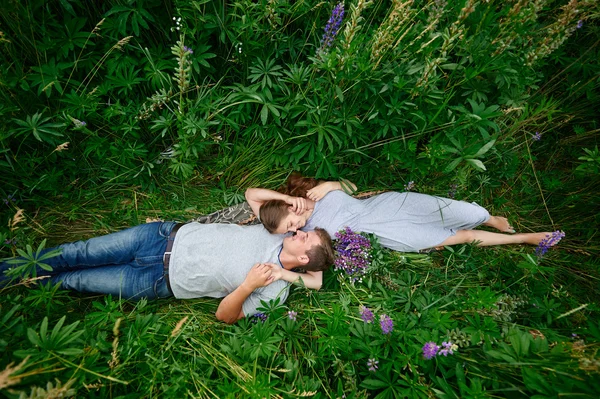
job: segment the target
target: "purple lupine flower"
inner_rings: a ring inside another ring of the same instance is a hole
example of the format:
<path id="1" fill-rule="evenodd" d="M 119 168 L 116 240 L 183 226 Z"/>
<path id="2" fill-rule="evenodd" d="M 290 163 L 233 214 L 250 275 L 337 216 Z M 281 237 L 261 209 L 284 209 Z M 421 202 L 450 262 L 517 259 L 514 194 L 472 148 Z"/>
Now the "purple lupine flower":
<path id="1" fill-rule="evenodd" d="M 252 324 L 253 323 L 257 323 L 259 321 L 264 322 L 266 321 L 268 316 L 266 314 L 262 313 L 259 312 L 259 313 L 254 314 L 251 319 Z"/>
<path id="2" fill-rule="evenodd" d="M 415 184 L 414 181 L 409 181 L 408 183 L 404 185 L 404 190 L 406 191 L 410 191 L 414 189 L 415 188 Z"/>
<path id="3" fill-rule="evenodd" d="M 448 197 L 452 199 L 454 199 L 456 194 L 457 188 L 458 187 L 457 184 L 453 184 L 449 186 L 451 187 L 450 188 L 448 192 Z"/>
<path id="4" fill-rule="evenodd" d="M 393 321 L 388 315 L 384 314 L 383 313 L 380 317 L 380 324 L 382 332 L 382 334 L 386 335 L 391 333 L 393 330 Z"/>
<path id="5" fill-rule="evenodd" d="M 15 202 L 13 194 L 10 194 L 6 197 L 8 198 L 3 199 L 3 201 L 7 207 L 10 203 Z"/>
<path id="6" fill-rule="evenodd" d="M 539 131 L 534 134 L 536 135 L 533 135 L 532 139 L 535 141 L 540 141 L 542 137 L 542 135 Z"/>
<path id="7" fill-rule="evenodd" d="M 435 342 L 430 341 L 425 344 L 422 349 L 423 355 L 424 358 L 429 360 L 435 357 L 440 349 L 440 345 L 439 347 Z"/>
<path id="8" fill-rule="evenodd" d="M 372 311 L 367 307 L 363 305 L 361 305 L 359 309 L 361 316 L 362 320 L 366 323 L 370 323 L 373 322 L 375 317 Z"/>
<path id="9" fill-rule="evenodd" d="M 289 319 L 293 321 L 296 321 L 297 316 L 297 312 L 295 311 L 288 311 L 288 313 L 287 314 Z"/>
<path id="10" fill-rule="evenodd" d="M 574 333 L 572 333 L 571 336 L 574 340 L 575 339 L 579 337 L 578 334 Z"/>
<path id="11" fill-rule="evenodd" d="M 535 252 L 538 258 L 542 258 L 547 252 L 549 248 L 557 244 L 561 239 L 565 237 L 565 233 L 561 231 L 557 230 L 550 235 L 546 235 L 546 237 L 540 242 L 536 248 Z"/>
<path id="12" fill-rule="evenodd" d="M 193 50 L 190 48 L 186 46 L 183 47 L 184 52 L 186 52 L 190 54 L 193 54 Z"/>
<path id="13" fill-rule="evenodd" d="M 323 37 L 321 41 L 321 46 L 318 52 L 325 52 L 332 47 L 334 41 L 339 31 L 344 15 L 344 5 L 342 1 L 335 6 L 329 19 L 325 27 L 325 31 Z"/>
<path id="14" fill-rule="evenodd" d="M 457 350 L 457 345 L 456 345 L 451 342 L 442 342 L 442 347 L 444 348 L 439 351 L 438 355 L 448 356 L 448 354 L 452 355 L 454 354 L 454 350 Z"/>
<path id="15" fill-rule="evenodd" d="M 583 20 L 578 20 L 576 27 L 576 29 L 580 29 L 583 25 Z"/>
<path id="16" fill-rule="evenodd" d="M 379 362 L 374 358 L 370 358 L 367 363 L 368 369 L 369 371 L 374 372 L 378 369 L 378 366 Z"/>
<path id="17" fill-rule="evenodd" d="M 366 237 L 358 233 L 353 232 L 348 226 L 335 234 L 336 240 L 334 245 L 334 249 L 336 253 L 334 264 L 335 270 L 342 270 L 354 281 L 360 280 L 365 273 L 370 264 L 371 254 L 371 243 Z"/>

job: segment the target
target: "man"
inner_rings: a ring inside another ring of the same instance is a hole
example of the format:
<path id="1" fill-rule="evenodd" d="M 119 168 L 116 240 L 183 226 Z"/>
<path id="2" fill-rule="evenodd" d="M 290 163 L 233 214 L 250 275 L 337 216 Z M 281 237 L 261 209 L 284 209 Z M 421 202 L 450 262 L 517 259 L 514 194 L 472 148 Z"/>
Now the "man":
<path id="1" fill-rule="evenodd" d="M 58 256 L 42 260 L 53 269 L 49 271 L 38 265 L 35 272 L 39 276 L 48 276 L 53 283 L 61 283 L 62 288 L 85 292 L 109 294 L 130 299 L 175 297 L 180 299 L 203 297 L 224 298 L 217 309 L 216 318 L 231 324 L 243 317 L 254 315 L 261 302 L 279 297 L 283 302 L 287 297 L 289 284 L 274 277 L 270 269 L 276 265 L 288 269 L 301 268 L 312 271 L 326 270 L 333 262 L 333 252 L 330 236 L 322 229 L 306 233 L 302 232 L 285 237 L 268 233 L 262 225 L 242 226 L 227 224 L 203 224 L 197 223 L 177 224 L 173 222 L 154 222 L 133 227 L 116 233 L 67 244 L 45 250 L 41 255 L 58 248 L 63 252 Z M 9 279 L 18 269 L 5 274 L 12 266 L 28 263 L 25 259 L 15 258 L 0 263 L 0 282 Z"/>

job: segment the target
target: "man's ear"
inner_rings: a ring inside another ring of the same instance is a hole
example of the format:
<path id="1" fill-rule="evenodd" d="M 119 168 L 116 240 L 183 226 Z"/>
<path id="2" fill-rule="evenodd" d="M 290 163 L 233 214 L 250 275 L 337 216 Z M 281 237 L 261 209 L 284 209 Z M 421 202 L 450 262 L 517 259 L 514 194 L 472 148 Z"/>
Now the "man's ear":
<path id="1" fill-rule="evenodd" d="M 297 257 L 298 260 L 301 265 L 304 265 L 308 263 L 310 259 L 309 258 L 306 254 L 305 255 L 301 255 Z"/>

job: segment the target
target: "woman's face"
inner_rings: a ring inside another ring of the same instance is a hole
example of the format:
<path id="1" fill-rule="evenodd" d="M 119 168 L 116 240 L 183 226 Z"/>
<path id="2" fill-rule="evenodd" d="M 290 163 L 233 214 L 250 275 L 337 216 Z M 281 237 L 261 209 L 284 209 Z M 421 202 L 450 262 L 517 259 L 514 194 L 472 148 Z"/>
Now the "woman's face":
<path id="1" fill-rule="evenodd" d="M 277 229 L 275 233 L 279 234 L 283 234 L 289 232 L 295 232 L 305 226 L 307 217 L 303 213 L 302 215 L 298 215 L 290 211 L 286 217 L 282 220 Z"/>

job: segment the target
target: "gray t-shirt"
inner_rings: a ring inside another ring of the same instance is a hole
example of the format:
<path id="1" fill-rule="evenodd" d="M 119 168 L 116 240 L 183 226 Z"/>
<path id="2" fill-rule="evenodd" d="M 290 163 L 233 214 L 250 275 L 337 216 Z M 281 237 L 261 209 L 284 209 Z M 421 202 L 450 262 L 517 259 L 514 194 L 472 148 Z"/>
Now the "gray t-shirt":
<path id="1" fill-rule="evenodd" d="M 313 213 L 302 230 L 308 231 L 318 227 L 325 229 L 333 238 L 335 233 L 347 226 L 356 232 L 372 233 L 378 237 L 380 244 L 393 250 L 405 252 L 414 252 L 427 248 L 435 247 L 460 230 L 474 228 L 489 220 L 490 216 L 487 210 L 476 204 L 412 192 L 387 192 L 363 200 L 354 198 L 338 190 L 330 192 L 316 204 Z"/>
<path id="2" fill-rule="evenodd" d="M 262 225 L 246 226 L 227 224 L 202 224 L 193 222 L 184 225 L 178 230 L 173 246 L 169 269 L 170 282 L 174 297 L 182 299 L 204 297 L 223 298 L 241 285 L 254 264 L 270 262 L 280 265 L 278 257 L 282 247 L 283 235 L 271 235 Z M 254 315 L 261 305 L 260 301 L 267 301 L 280 297 L 283 303 L 287 298 L 289 287 L 287 282 L 280 280 L 255 290 L 244 302 L 242 310 L 246 316 Z"/>

